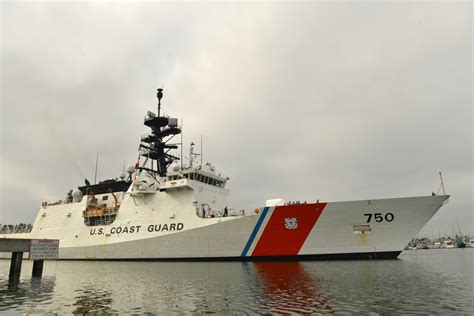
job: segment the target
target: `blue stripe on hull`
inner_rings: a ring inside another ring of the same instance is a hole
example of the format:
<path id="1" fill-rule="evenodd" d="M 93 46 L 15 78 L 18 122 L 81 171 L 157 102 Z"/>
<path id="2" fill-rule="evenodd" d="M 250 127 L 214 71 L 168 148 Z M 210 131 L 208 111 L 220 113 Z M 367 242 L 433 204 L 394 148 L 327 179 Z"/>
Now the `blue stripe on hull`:
<path id="1" fill-rule="evenodd" d="M 265 207 L 262 212 L 257 222 L 243 251 L 241 255 L 242 256 L 244 257 L 247 256 L 247 253 L 251 246 L 263 222 L 268 212 L 269 207 Z"/>

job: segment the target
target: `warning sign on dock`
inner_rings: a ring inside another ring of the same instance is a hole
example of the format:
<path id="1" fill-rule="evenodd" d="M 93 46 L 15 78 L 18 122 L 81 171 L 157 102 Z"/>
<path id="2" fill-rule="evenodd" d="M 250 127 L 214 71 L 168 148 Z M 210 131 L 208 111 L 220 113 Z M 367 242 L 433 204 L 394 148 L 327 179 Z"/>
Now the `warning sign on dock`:
<path id="1" fill-rule="evenodd" d="M 58 258 L 59 244 L 59 240 L 49 240 L 31 240 L 30 256 L 30 260 L 53 260 Z"/>

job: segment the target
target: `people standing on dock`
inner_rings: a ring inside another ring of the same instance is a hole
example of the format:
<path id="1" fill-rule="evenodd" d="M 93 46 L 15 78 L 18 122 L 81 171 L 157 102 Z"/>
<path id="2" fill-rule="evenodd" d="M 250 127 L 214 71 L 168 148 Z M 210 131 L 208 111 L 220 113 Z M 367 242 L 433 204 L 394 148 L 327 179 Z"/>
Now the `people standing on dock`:
<path id="1" fill-rule="evenodd" d="M 227 217 L 228 215 L 228 210 L 227 205 L 224 209 L 224 212 L 223 217 Z"/>

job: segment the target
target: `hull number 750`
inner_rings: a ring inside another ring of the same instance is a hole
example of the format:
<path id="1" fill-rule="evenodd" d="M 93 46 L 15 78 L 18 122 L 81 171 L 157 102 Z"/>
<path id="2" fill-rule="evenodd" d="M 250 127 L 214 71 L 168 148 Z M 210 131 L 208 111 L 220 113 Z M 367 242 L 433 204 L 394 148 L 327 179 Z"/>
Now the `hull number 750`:
<path id="1" fill-rule="evenodd" d="M 393 213 L 387 212 L 389 213 L 382 214 L 384 213 L 366 213 L 363 215 L 367 217 L 367 223 L 369 223 L 373 220 L 376 222 L 382 222 L 384 221 L 389 222 L 393 221 L 394 217 Z"/>

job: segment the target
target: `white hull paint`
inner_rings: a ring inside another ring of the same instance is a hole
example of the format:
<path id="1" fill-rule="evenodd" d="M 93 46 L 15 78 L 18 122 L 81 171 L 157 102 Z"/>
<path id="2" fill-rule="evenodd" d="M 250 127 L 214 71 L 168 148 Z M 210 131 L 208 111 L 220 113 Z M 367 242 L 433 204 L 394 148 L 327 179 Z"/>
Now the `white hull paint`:
<path id="1" fill-rule="evenodd" d="M 377 254 L 390 253 L 390 257 L 396 257 L 450 196 L 433 196 L 324 203 L 304 204 L 263 208 L 260 214 L 212 218 L 201 218 L 196 213 L 196 209 L 190 206 L 196 197 L 193 190 L 182 189 L 175 197 L 173 192 L 163 192 L 138 198 L 126 193 L 116 220 L 110 225 L 89 227 L 85 225 L 82 215 L 86 203 L 71 203 L 41 208 L 30 234 L 16 234 L 16 238 L 60 239 L 59 259 L 125 260 L 166 259 L 210 259 L 249 260 L 271 258 L 344 258 L 358 258 L 357 254 L 377 258 Z M 284 243 L 285 236 L 291 236 L 303 228 L 306 214 L 319 207 L 323 209 L 315 223 L 304 236 L 299 249 L 286 249 Z M 276 213 L 286 211 L 298 220 L 300 228 L 286 229 L 283 220 L 279 229 L 273 229 L 269 222 L 278 225 Z M 381 214 L 367 223 L 369 214 Z M 388 221 L 383 218 L 388 212 L 394 215 Z M 257 246 L 266 237 L 268 243 Z M 3 235 L 9 238 L 13 235 Z"/>
<path id="2" fill-rule="evenodd" d="M 106 180 L 93 185 L 86 179 L 86 185 L 68 193 L 66 200 L 55 203 L 43 203 L 30 234 L 8 234 L 0 237 L 9 238 L 60 239 L 59 259 L 132 260 L 166 260 L 199 259 L 250 260 L 277 258 L 395 258 L 446 201 L 449 195 L 342 202 L 285 205 L 282 199 L 267 200 L 267 207 L 259 209 L 258 214 L 234 216 L 226 216 L 229 192 L 225 187 L 229 178 L 222 175 L 209 163 L 194 166 L 193 161 L 199 154 L 194 153 L 192 142 L 189 154 L 189 166 L 174 164 L 178 158 L 169 153 L 179 146 L 168 141 L 182 132 L 177 119 L 161 115 L 161 101 L 163 90 L 157 89 L 158 114 L 148 111 L 143 124 L 152 130 L 141 137 L 139 149 L 139 160 L 117 179 Z"/>

